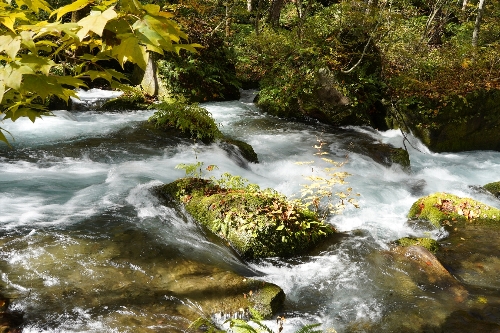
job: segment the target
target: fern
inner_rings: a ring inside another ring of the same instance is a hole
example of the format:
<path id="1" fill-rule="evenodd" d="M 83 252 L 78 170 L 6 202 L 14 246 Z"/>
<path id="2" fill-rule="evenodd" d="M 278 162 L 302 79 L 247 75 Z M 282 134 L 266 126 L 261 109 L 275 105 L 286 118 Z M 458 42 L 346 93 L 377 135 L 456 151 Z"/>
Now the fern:
<path id="1" fill-rule="evenodd" d="M 315 330 L 313 329 L 322 325 L 318 323 L 314 324 L 307 325 L 303 327 L 294 333 L 322 333 L 322 331 L 320 330 Z"/>

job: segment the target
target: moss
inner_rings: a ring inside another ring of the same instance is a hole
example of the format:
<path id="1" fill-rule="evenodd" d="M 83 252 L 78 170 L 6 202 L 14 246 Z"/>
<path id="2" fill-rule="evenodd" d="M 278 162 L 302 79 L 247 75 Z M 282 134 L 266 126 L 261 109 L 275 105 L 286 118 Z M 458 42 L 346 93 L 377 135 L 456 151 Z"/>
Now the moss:
<path id="1" fill-rule="evenodd" d="M 336 232 L 333 227 L 320 221 L 314 213 L 304 208 L 296 202 L 290 201 L 275 191 L 252 188 L 240 189 L 223 189 L 211 181 L 195 178 L 184 178 L 163 186 L 158 190 L 162 195 L 172 201 L 182 202 L 189 213 L 200 223 L 225 240 L 244 258 L 248 259 L 278 256 L 285 257 L 304 253 Z"/>
<path id="2" fill-rule="evenodd" d="M 253 312 L 257 312 L 256 319 L 261 318 L 269 318 L 282 309 L 285 298 L 285 294 L 281 288 L 275 285 L 258 281 L 257 291 L 252 293 L 252 294 L 249 298 L 250 306 L 253 310 Z"/>
<path id="3" fill-rule="evenodd" d="M 170 133 L 173 129 L 178 131 L 182 136 L 192 138 L 207 143 L 211 143 L 223 136 L 209 111 L 195 103 L 191 104 L 182 99 L 176 100 L 165 101 L 154 106 L 158 110 L 147 120 L 158 128 Z"/>
<path id="4" fill-rule="evenodd" d="M 104 110 L 143 110 L 148 108 L 150 103 L 146 99 L 142 93 L 138 92 L 127 92 L 121 96 L 110 100 L 105 102 L 101 107 Z"/>
<path id="5" fill-rule="evenodd" d="M 471 223 L 495 226 L 500 226 L 500 210 L 469 198 L 463 198 L 447 193 L 435 193 L 428 196 L 421 198 L 414 203 L 410 209 L 408 216 L 411 219 L 422 219 L 430 221 L 437 228 L 444 225 L 453 226 L 463 223 Z"/>
<path id="6" fill-rule="evenodd" d="M 408 152 L 405 149 L 401 148 L 392 148 L 390 152 L 390 158 L 392 163 L 400 164 L 402 168 L 407 172 L 411 170 L 411 168 L 409 156 Z"/>
<path id="7" fill-rule="evenodd" d="M 437 252 L 439 248 L 439 244 L 437 241 L 430 238 L 414 238 L 406 237 L 400 239 L 396 241 L 397 244 L 401 246 L 406 247 L 414 245 L 418 245 L 423 247 L 430 251 L 430 252 L 435 253 Z"/>
<path id="8" fill-rule="evenodd" d="M 239 140 L 227 138 L 225 138 L 221 140 L 232 145 L 233 145 L 239 148 L 240 151 L 243 157 L 248 161 L 254 163 L 258 163 L 258 157 L 253 148 L 251 145 L 245 142 Z"/>
<path id="9" fill-rule="evenodd" d="M 483 150 L 500 150 L 500 139 L 498 132 L 500 125 L 500 90 L 496 89 L 489 90 L 478 90 L 471 92 L 464 96 L 451 95 L 437 100 L 430 99 L 422 96 L 414 96 L 401 102 L 399 107 L 403 121 L 397 124 L 404 129 L 409 130 L 434 152 L 454 151 Z"/>
<path id="10" fill-rule="evenodd" d="M 489 183 L 483 186 L 483 188 L 498 198 L 500 198 L 500 180 L 499 182 L 495 182 Z"/>

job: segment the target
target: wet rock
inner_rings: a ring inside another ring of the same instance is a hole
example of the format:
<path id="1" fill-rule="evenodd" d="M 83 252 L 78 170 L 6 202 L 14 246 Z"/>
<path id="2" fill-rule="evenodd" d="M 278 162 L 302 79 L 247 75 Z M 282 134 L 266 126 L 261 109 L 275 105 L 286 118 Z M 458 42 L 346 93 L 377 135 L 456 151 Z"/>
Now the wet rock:
<path id="1" fill-rule="evenodd" d="M 475 150 L 500 150 L 500 137 L 497 132 L 500 125 L 500 89 L 483 90 L 479 89 L 464 96 L 452 96 L 439 100 L 434 100 L 423 97 L 412 97 L 412 102 L 405 105 L 400 109 L 403 120 L 398 127 L 407 128 L 434 152 L 451 152 Z"/>
<path id="2" fill-rule="evenodd" d="M 410 209 L 408 216 L 409 219 L 417 219 L 428 220 L 437 228 L 442 226 L 453 227 L 464 226 L 469 224 L 474 225 L 488 225 L 500 227 L 500 210 L 469 198 L 463 198 L 447 193 L 442 192 L 432 194 L 428 196 L 421 198 L 414 203 Z"/>
<path id="3" fill-rule="evenodd" d="M 500 210 L 469 198 L 463 198 L 445 193 L 434 193 L 415 202 L 410 210 L 409 218 L 423 220 L 431 222 L 435 228 L 443 228 L 447 234 L 446 238 L 438 240 L 439 249 L 436 253 L 436 257 L 443 266 L 455 277 L 460 281 L 466 284 L 468 289 L 475 288 L 486 288 L 498 292 L 500 288 L 500 282 L 497 277 L 500 269 Z"/>
<path id="4" fill-rule="evenodd" d="M 29 314 L 26 325 L 33 325 L 37 327 L 57 327 L 64 324 L 73 313 L 92 313 L 103 324 L 102 331 L 119 331 L 125 327 L 155 327 L 155 332 L 186 332 L 190 323 L 200 316 L 209 316 L 213 314 L 233 315 L 238 313 L 249 314 L 251 307 L 267 319 L 281 310 L 285 297 L 281 288 L 258 278 L 257 273 L 234 264 L 214 263 L 214 258 L 209 256 L 199 258 L 190 251 L 186 254 L 177 247 L 164 244 L 159 238 L 144 231 L 111 224 L 107 221 L 98 221 L 108 225 L 107 231 L 91 236 L 88 229 L 72 231 L 57 235 L 40 232 L 19 240 L 15 238 L 2 244 L 2 250 L 28 257 L 33 252 L 40 254 L 30 257 L 28 265 L 23 261 L 12 263 L 8 273 L 9 281 L 15 284 L 30 287 L 18 292 L 13 302 L 27 307 Z M 43 277 L 38 273 L 38 269 L 43 272 Z M 80 329 L 85 330 L 84 324 Z"/>
<path id="5" fill-rule="evenodd" d="M 468 292 L 448 271 L 440 262 L 437 257 L 424 247 L 419 245 L 411 245 L 409 246 L 400 246 L 393 248 L 393 252 L 397 255 L 397 259 L 410 265 L 407 271 L 411 278 L 419 285 L 431 285 L 435 288 L 441 289 L 451 294 L 456 302 L 461 303 L 467 298 Z"/>
<path id="6" fill-rule="evenodd" d="M 483 186 L 483 188 L 493 195 L 499 199 L 500 199 L 500 180 L 499 182 L 495 182 L 489 183 Z"/>
<path id="7" fill-rule="evenodd" d="M 258 163 L 258 157 L 254 150 L 252 146 L 240 140 L 233 139 L 227 138 L 219 140 L 218 144 L 228 155 L 232 160 L 236 162 L 239 166 L 244 168 L 248 167 L 248 162 L 254 163 Z"/>
<path id="8" fill-rule="evenodd" d="M 0 333 L 20 333 L 21 331 L 20 327 L 23 321 L 23 314 L 17 311 L 13 311 L 9 308 L 10 306 L 10 299 L 0 294 Z"/>
<path id="9" fill-rule="evenodd" d="M 387 167 L 390 167 L 394 164 L 400 165 L 403 170 L 407 172 L 411 172 L 411 166 L 408 152 L 404 149 L 395 147 L 392 145 L 384 143 L 374 139 L 371 135 L 347 130 L 343 132 L 343 136 L 349 144 L 344 147 L 346 149 L 355 153 L 361 154 L 369 157 L 378 163 Z M 367 128 L 368 130 L 376 131 L 374 130 Z"/>
<path id="10" fill-rule="evenodd" d="M 254 185 L 225 188 L 220 186 L 209 180 L 194 178 L 184 178 L 157 188 L 155 192 L 169 204 L 182 203 L 188 212 L 202 225 L 229 243 L 243 258 L 248 259 L 279 256 L 286 257 L 305 253 L 335 234 L 333 227 L 320 221 L 315 213 L 299 206 L 273 190 L 262 190 Z M 228 185 L 238 179 L 227 179 Z"/>

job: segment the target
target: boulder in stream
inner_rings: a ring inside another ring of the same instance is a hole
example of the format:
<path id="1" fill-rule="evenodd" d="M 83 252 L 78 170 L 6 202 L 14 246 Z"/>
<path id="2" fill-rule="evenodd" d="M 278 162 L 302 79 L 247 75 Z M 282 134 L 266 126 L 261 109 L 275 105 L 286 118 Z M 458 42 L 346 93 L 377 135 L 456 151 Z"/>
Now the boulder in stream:
<path id="1" fill-rule="evenodd" d="M 184 178 L 157 188 L 157 194 L 171 203 L 182 203 L 186 209 L 198 222 L 229 243 L 242 258 L 249 259 L 278 256 L 287 257 L 304 253 L 311 249 L 334 234 L 335 230 L 332 226 L 319 220 L 315 213 L 292 201 L 287 200 L 284 196 L 272 190 L 261 190 L 255 185 L 251 184 L 245 187 L 238 186 L 230 188 L 221 187 L 213 181 L 199 178 Z M 228 179 L 228 183 L 235 180 Z"/>
<path id="2" fill-rule="evenodd" d="M 435 272 L 437 277 L 442 276 L 441 271 L 446 270 L 468 293 L 467 308 L 474 308 L 468 312 L 469 316 L 474 311 L 481 315 L 475 316 L 485 325 L 489 325 L 498 329 L 500 325 L 500 316 L 489 316 L 489 309 L 500 309 L 500 298 L 497 296 L 500 290 L 500 282 L 498 278 L 498 271 L 500 271 L 500 210 L 469 198 L 464 198 L 446 193 L 434 193 L 416 201 L 411 208 L 408 217 L 414 220 L 418 219 L 432 223 L 436 229 L 441 228 L 445 236 L 433 242 L 438 244 L 435 255 L 426 260 L 422 267 L 429 270 L 428 261 L 432 267 L 442 266 L 440 272 Z M 456 318 L 450 318 L 442 327 L 457 326 Z M 467 326 L 470 330 L 477 322 L 472 320 Z M 408 247 L 405 251 L 409 252 L 413 245 Z M 456 286 L 454 290 L 458 290 Z"/>
<path id="3" fill-rule="evenodd" d="M 500 181 L 496 182 L 494 182 L 486 184 L 482 187 L 490 193 L 492 194 L 499 199 L 500 199 Z"/>

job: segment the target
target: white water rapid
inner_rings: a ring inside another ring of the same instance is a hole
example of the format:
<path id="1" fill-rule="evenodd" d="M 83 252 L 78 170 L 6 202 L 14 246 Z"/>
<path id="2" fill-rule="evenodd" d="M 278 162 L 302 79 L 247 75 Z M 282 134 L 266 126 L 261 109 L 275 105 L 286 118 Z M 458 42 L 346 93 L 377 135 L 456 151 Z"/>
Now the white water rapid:
<path id="1" fill-rule="evenodd" d="M 384 261 L 380 253 L 388 249 L 391 242 L 405 236 L 425 236 L 427 231 L 416 231 L 408 226 L 406 216 L 410 207 L 420 196 L 440 191 L 471 197 L 498 208 L 498 201 L 469 187 L 500 180 L 500 152 L 478 151 L 459 153 L 432 153 L 413 137 L 408 144 L 412 171 L 406 174 L 399 166 L 385 167 L 349 149 L 358 136 L 403 147 L 403 137 L 399 131 L 380 132 L 367 128 L 334 129 L 317 124 L 294 123 L 264 115 L 249 100 L 203 104 L 220 124 L 222 133 L 253 145 L 260 163 L 239 163 L 216 145 L 194 145 L 189 141 L 157 138 L 136 130 L 154 111 L 102 112 L 75 112 L 59 111 L 34 123 L 24 119 L 0 124 L 13 135 L 12 148 L 0 145 L 0 291 L 12 300 L 13 309 L 24 313 L 24 332 L 185 332 L 189 321 L 181 309 L 199 310 L 192 300 L 172 295 L 161 277 L 167 276 L 174 262 L 198 262 L 228 269 L 280 285 L 287 297 L 284 312 L 286 319 L 284 332 L 293 332 L 304 324 L 321 323 L 324 332 L 396 332 L 402 321 L 411 320 L 411 325 L 423 325 L 422 321 L 438 323 L 457 308 L 446 294 L 412 285 L 404 273 Z M 271 187 L 289 196 L 299 197 L 304 176 L 311 173 L 311 166 L 295 163 L 315 160 L 316 171 L 327 165 L 313 155 L 316 138 L 322 138 L 331 159 L 348 162 L 339 170 L 349 172 L 348 184 L 359 196 L 359 210 L 349 205 L 343 214 L 332 217 L 329 222 L 346 235 L 343 239 L 308 256 L 283 260 L 275 258 L 247 263 L 241 261 L 221 243 L 216 242 L 193 222 L 160 205 L 149 190 L 156 185 L 170 182 L 184 176 L 184 171 L 175 169 L 176 164 L 199 161 L 219 167 L 208 176 L 229 172 L 265 187 Z M 275 321 L 265 321 L 271 327 L 276 328 Z"/>

